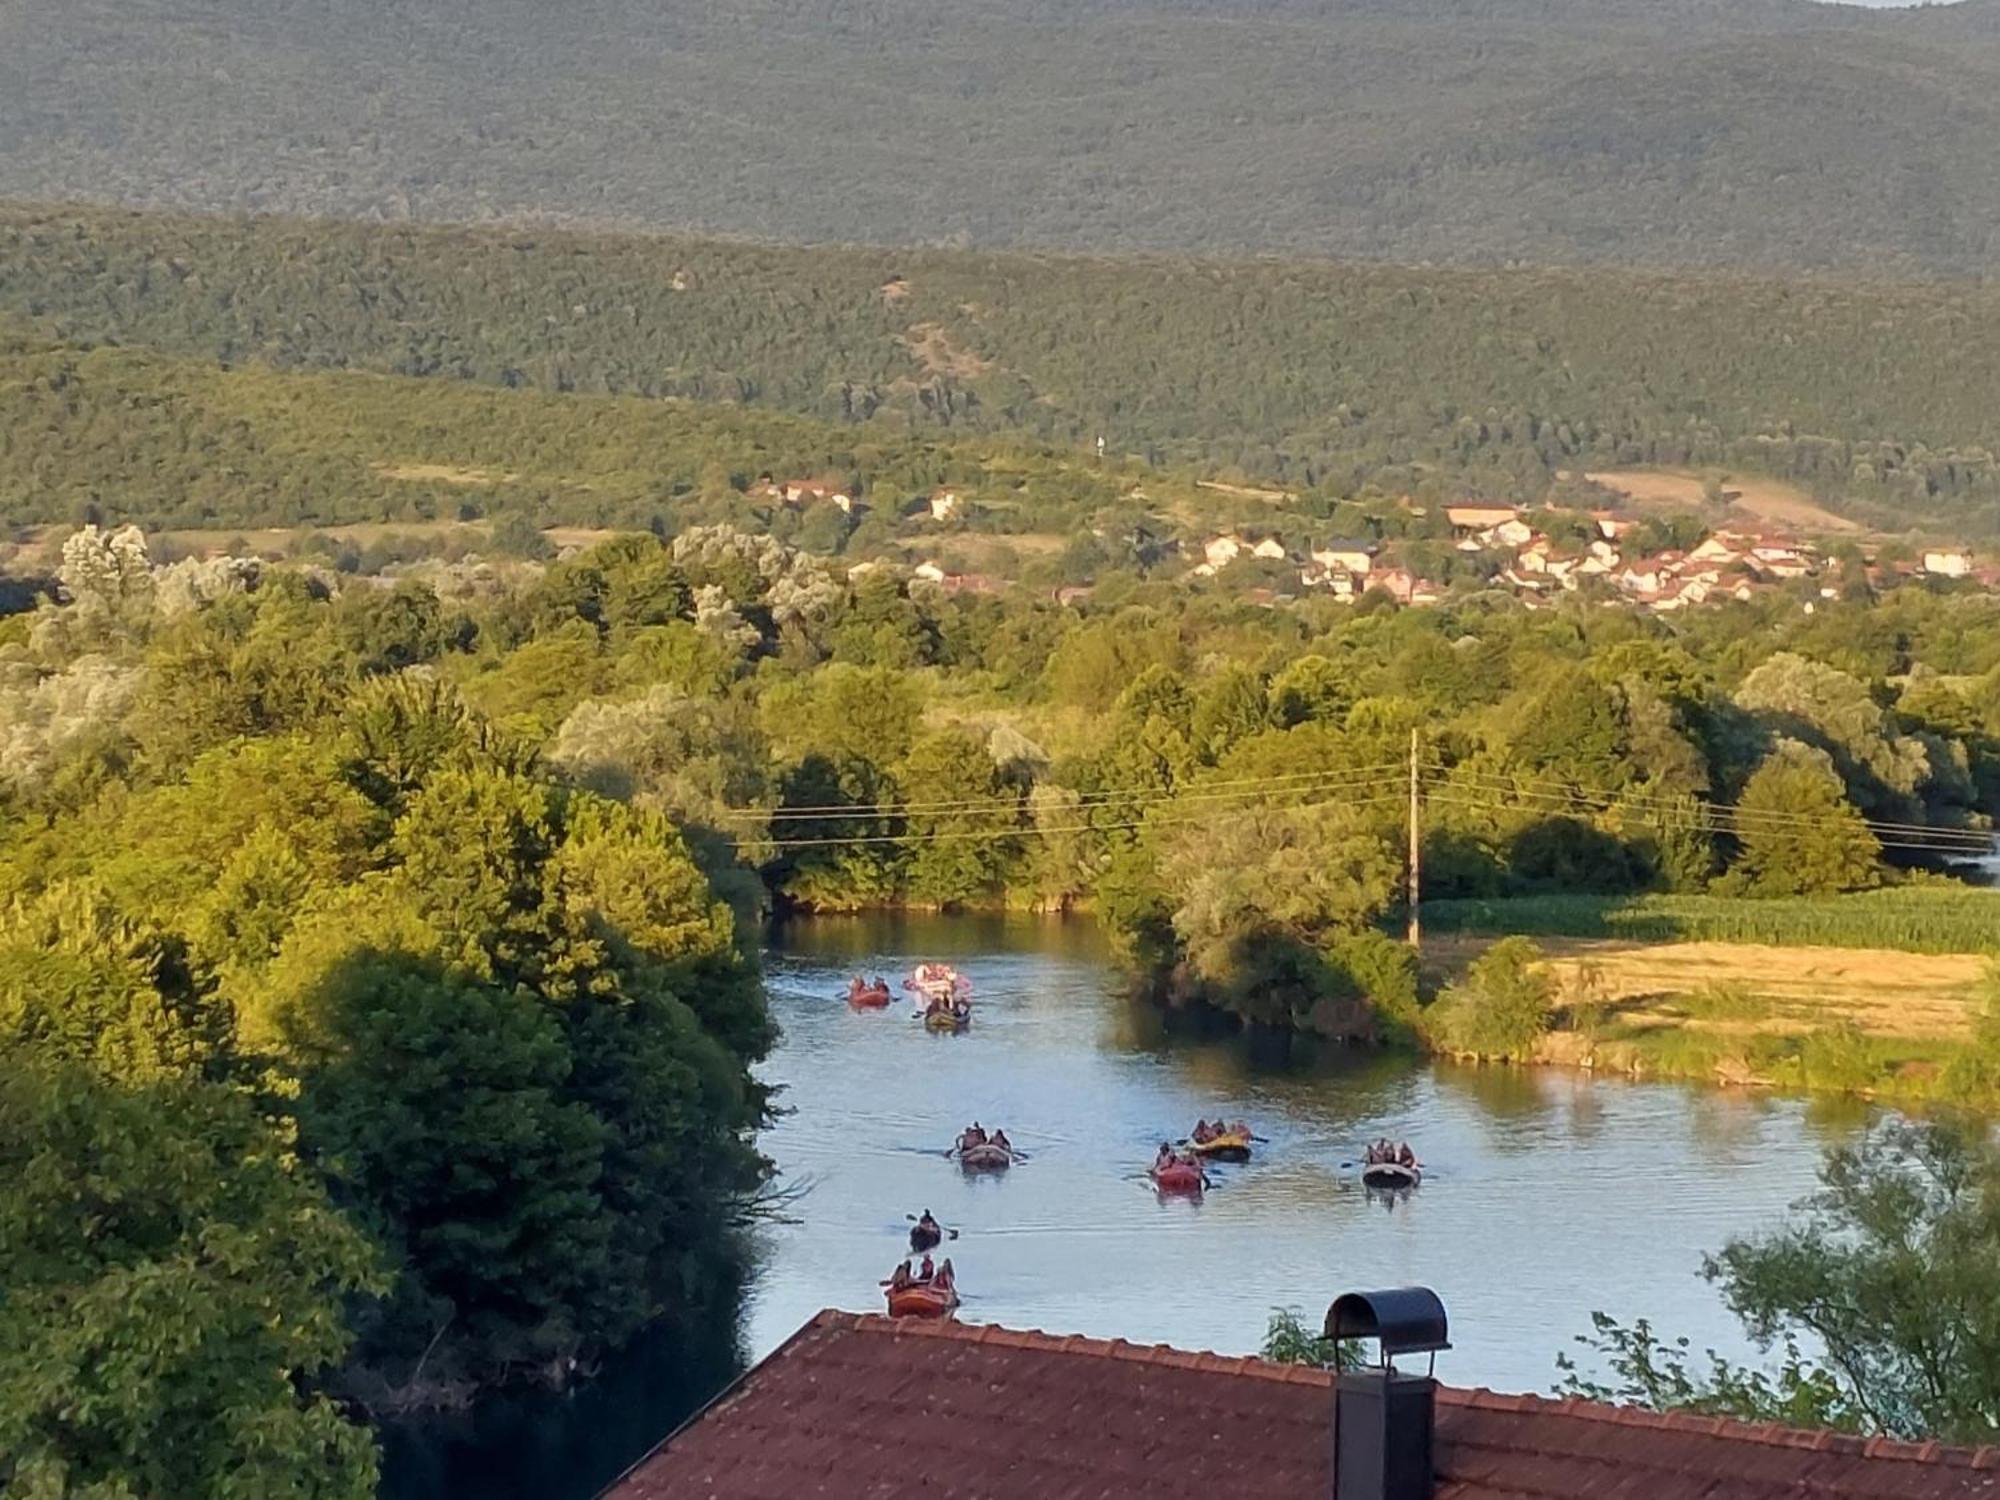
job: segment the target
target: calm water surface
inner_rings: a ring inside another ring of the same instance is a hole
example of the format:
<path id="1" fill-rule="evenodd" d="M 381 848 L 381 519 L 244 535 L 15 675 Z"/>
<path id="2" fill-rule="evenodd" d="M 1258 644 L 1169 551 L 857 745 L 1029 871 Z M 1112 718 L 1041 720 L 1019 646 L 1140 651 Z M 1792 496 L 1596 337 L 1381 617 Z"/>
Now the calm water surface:
<path id="1" fill-rule="evenodd" d="M 1450 1309 L 1454 1347 L 1438 1366 L 1452 1384 L 1547 1391 L 1562 1352 L 1599 1308 L 1743 1357 L 1753 1352 L 1698 1270 L 1703 1252 L 1775 1220 L 1811 1186 L 1822 1149 L 1864 1123 L 1856 1111 L 1690 1086 L 1636 1084 L 1567 1073 L 1442 1067 L 1284 1038 L 1245 1038 L 1130 1003 L 1097 929 L 1087 922 L 1008 918 L 865 917 L 793 923 L 775 936 L 766 975 L 783 1039 L 763 1070 L 787 1111 L 760 1143 L 798 1196 L 788 1224 L 763 1230 L 739 1325 L 714 1327 L 692 1343 L 643 1342 L 578 1393 L 489 1404 L 468 1417 L 392 1437 L 386 1499 L 586 1500 L 750 1360 L 764 1356 L 822 1307 L 880 1311 L 879 1283 L 905 1251 L 909 1216 L 928 1208 L 961 1236 L 949 1245 L 964 1297 L 961 1319 L 1234 1353 L 1256 1350 L 1273 1307 L 1293 1306 L 1315 1325 L 1337 1292 L 1417 1282 L 1435 1287 Z M 1248 1119 L 1269 1141 L 1250 1164 L 1211 1168 L 1216 1185 L 1201 1203 L 1159 1198 L 1142 1175 L 1158 1143 L 1218 1114 Z M 975 981 L 975 1022 L 962 1036 L 927 1034 L 901 998 L 888 1011 L 852 1012 L 839 997 L 855 971 L 899 980 L 923 958 L 950 960 Z M 1374 1137 L 1409 1138 L 1430 1170 L 1422 1189 L 1394 1202 L 1364 1192 L 1348 1162 Z M 1033 1158 L 1001 1176 L 966 1176 L 940 1154 L 972 1118 L 1006 1131 Z"/>
<path id="2" fill-rule="evenodd" d="M 763 1142 L 788 1179 L 808 1188 L 791 1227 L 768 1233 L 748 1299 L 745 1336 L 752 1357 L 768 1352 L 820 1307 L 879 1310 L 877 1283 L 897 1262 L 910 1215 L 928 1208 L 962 1235 L 951 1247 L 968 1320 L 1230 1352 L 1254 1351 L 1273 1307 L 1295 1306 L 1316 1323 L 1337 1292 L 1416 1282 L 1435 1287 L 1450 1309 L 1454 1347 L 1439 1369 L 1454 1384 L 1546 1391 L 1555 1360 L 1600 1308 L 1739 1355 L 1749 1352 L 1734 1321 L 1698 1274 L 1702 1253 L 1773 1220 L 1812 1186 L 1821 1149 L 1861 1123 L 1857 1115 L 1754 1094 L 1607 1080 L 1560 1072 L 1438 1067 L 1294 1041 L 1208 1034 L 1128 1002 L 1091 924 L 1027 919 L 865 919 L 795 923 L 769 958 L 768 985 L 786 1037 L 765 1070 L 791 1111 Z M 964 1035 L 930 1035 L 911 1019 L 908 1004 L 857 1014 L 835 998 L 853 971 L 900 977 L 918 955 L 951 960 L 975 981 L 975 1022 Z M 1142 1175 L 1158 1143 L 1218 1114 L 1248 1119 L 1270 1141 L 1248 1165 L 1210 1169 L 1217 1184 L 1201 1203 L 1158 1197 Z M 1348 1162 L 1374 1137 L 1408 1138 L 1431 1169 L 1420 1191 L 1394 1202 L 1364 1192 Z M 1033 1159 L 1000 1176 L 967 1176 L 938 1154 L 973 1117 L 1006 1131 Z"/>

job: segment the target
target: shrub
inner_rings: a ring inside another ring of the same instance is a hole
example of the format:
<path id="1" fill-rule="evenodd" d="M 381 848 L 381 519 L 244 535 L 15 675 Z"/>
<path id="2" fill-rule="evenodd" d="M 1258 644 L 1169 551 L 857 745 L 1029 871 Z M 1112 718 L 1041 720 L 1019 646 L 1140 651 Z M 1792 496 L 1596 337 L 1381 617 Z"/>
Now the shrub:
<path id="1" fill-rule="evenodd" d="M 1386 1021 L 1399 1028 L 1415 1029 L 1420 1009 L 1416 955 L 1412 949 L 1378 931 L 1366 930 L 1337 937 L 1328 947 L 1325 954 L 1329 967 L 1350 981 L 1354 991 Z"/>
<path id="2" fill-rule="evenodd" d="M 1754 1022 L 1768 1019 L 1775 1011 L 1770 999 L 1739 984 L 1715 981 L 1681 997 L 1678 1003 L 1681 1010 L 1691 1021 Z"/>
<path id="3" fill-rule="evenodd" d="M 1362 1353 L 1354 1340 L 1334 1340 L 1307 1326 L 1294 1309 L 1274 1309 L 1268 1322 L 1266 1336 L 1260 1352 L 1264 1359 L 1277 1363 L 1300 1365 L 1332 1370 L 1350 1370 L 1359 1368 L 1363 1362 Z"/>
<path id="4" fill-rule="evenodd" d="M 1880 1077 L 1879 1059 L 1868 1037 L 1852 1022 L 1842 1022 L 1804 1038 L 1799 1062 L 1807 1088 L 1829 1092 L 1862 1093 L 1874 1088 Z"/>
<path id="5" fill-rule="evenodd" d="M 1424 1017 L 1425 1032 L 1432 1044 L 1448 1052 L 1484 1059 L 1521 1061 L 1527 1059 L 1550 1024 L 1556 985 L 1541 964 L 1541 951 L 1532 941 L 1519 936 L 1502 939 L 1470 966 L 1462 982 L 1449 987 Z"/>

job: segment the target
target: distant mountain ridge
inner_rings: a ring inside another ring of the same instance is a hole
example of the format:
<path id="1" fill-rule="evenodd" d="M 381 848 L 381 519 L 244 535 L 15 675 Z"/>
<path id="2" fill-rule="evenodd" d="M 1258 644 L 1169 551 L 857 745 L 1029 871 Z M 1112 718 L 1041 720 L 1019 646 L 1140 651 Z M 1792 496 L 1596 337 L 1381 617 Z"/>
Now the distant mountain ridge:
<path id="1" fill-rule="evenodd" d="M 563 6 L 504 0 L 68 0 L 0 11 L 0 194 L 367 218 L 645 225 L 789 240 L 1279 253 L 1481 264 L 1519 262 L 1853 269 L 1900 275 L 1986 275 L 2000 267 L 2000 0 L 1892 11 L 1784 0 L 995 0 L 947 7 L 930 0 L 582 0 Z"/>

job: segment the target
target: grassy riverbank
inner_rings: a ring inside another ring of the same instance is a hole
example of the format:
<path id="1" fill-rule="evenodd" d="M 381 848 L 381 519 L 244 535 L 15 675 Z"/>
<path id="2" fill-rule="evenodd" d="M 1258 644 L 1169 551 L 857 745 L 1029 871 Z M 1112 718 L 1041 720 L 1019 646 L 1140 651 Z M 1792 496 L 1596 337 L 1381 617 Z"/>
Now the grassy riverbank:
<path id="1" fill-rule="evenodd" d="M 1923 953 L 1874 948 L 1705 942 L 1655 943 L 1560 937 L 1540 939 L 1541 969 L 1551 983 L 1551 1024 L 1519 1060 L 1632 1075 L 1860 1096 L 1910 1103 L 1944 1100 L 1981 1108 L 2000 1108 L 2000 1071 L 1991 1066 L 1992 959 L 1978 953 Z M 1440 988 L 1459 983 L 1495 939 L 1462 934 L 1433 938 L 1425 954 L 1426 979 Z"/>

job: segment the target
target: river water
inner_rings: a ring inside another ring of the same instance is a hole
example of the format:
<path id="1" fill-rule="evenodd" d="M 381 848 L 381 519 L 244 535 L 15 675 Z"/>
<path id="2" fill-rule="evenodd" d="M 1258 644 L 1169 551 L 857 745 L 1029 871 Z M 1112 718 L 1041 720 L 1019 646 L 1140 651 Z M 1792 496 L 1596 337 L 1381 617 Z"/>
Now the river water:
<path id="1" fill-rule="evenodd" d="M 928 1208 L 960 1237 L 949 1245 L 963 1296 L 961 1319 L 1234 1353 L 1255 1351 L 1274 1307 L 1294 1307 L 1313 1325 L 1340 1291 L 1417 1283 L 1434 1287 L 1449 1308 L 1453 1346 L 1437 1367 L 1450 1384 L 1545 1392 L 1594 1308 L 1742 1357 L 1754 1353 L 1698 1267 L 1731 1236 L 1773 1224 L 1812 1185 L 1822 1150 L 1866 1123 L 1856 1109 L 1692 1086 L 1635 1083 L 1566 1072 L 1448 1067 L 1284 1037 L 1249 1037 L 1130 1002 L 1098 929 L 1086 921 L 1030 918 L 881 916 L 791 923 L 767 953 L 767 985 L 784 1037 L 762 1070 L 787 1111 L 760 1143 L 797 1197 L 786 1223 L 762 1230 L 733 1352 L 759 1359 L 820 1309 L 881 1310 L 878 1285 L 905 1252 L 909 1216 Z M 727 1330 L 692 1349 L 630 1355 L 580 1395 L 479 1414 L 450 1434 L 395 1441 L 385 1495 L 584 1500 L 721 1384 L 729 1369 Z M 1183 1135 L 1200 1115 L 1247 1119 L 1268 1140 L 1248 1165 L 1212 1167 L 1215 1185 L 1201 1202 L 1160 1198 L 1142 1175 L 1160 1140 Z M 959 1036 L 926 1033 L 901 997 L 888 1011 L 852 1012 L 840 997 L 853 972 L 900 978 L 925 958 L 951 961 L 975 983 L 973 1026 Z M 1430 1170 L 1420 1190 L 1392 1201 L 1364 1191 L 1349 1163 L 1376 1136 L 1410 1140 Z M 967 1176 L 941 1154 L 973 1118 L 1005 1130 L 1031 1158 L 1001 1176 Z"/>

